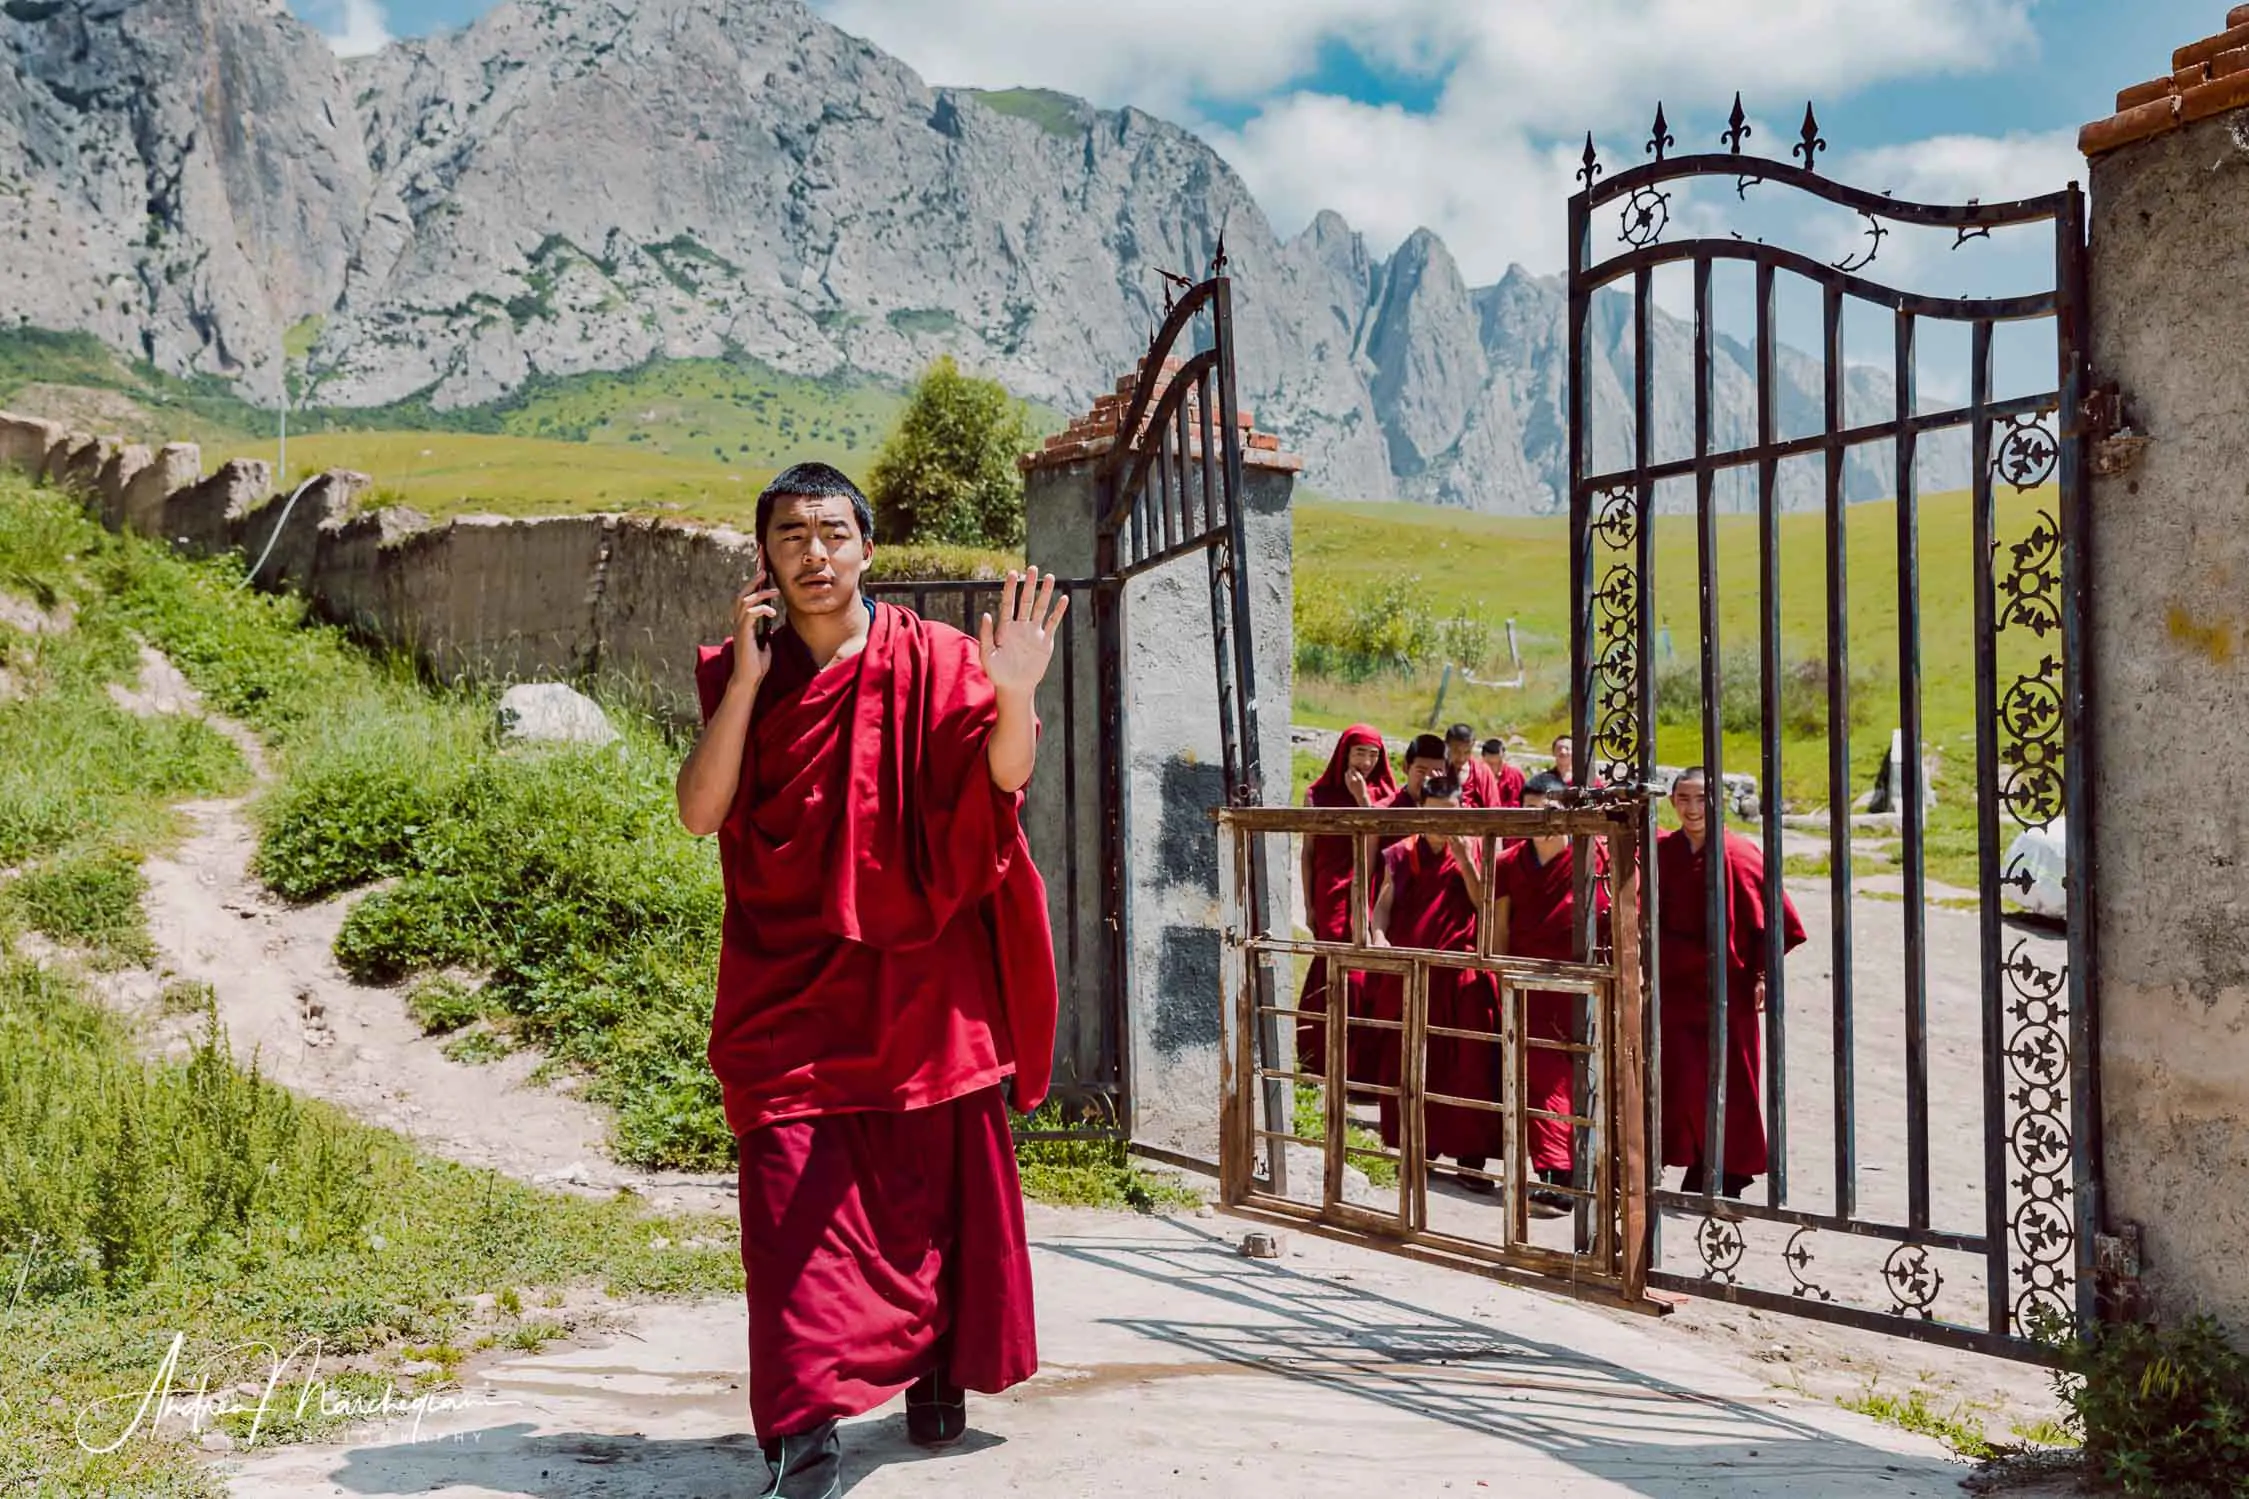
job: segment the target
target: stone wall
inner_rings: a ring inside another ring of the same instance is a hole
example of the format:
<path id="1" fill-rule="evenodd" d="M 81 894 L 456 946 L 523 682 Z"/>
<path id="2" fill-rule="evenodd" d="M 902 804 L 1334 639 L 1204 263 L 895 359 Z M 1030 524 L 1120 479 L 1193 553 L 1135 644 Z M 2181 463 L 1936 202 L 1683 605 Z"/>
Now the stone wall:
<path id="1" fill-rule="evenodd" d="M 2249 285 L 2249 113 L 2222 107 L 2249 101 L 2249 29 L 2228 47 L 2185 48 L 2176 74 L 2124 93 L 2116 117 L 2086 128 L 2091 174 L 2091 361 L 2097 379 L 2116 381 L 2146 442 L 2133 466 L 2092 480 L 2090 492 L 2090 704 L 2095 909 L 2108 1220 L 2140 1224 L 2145 1239 L 2144 1286 L 2165 1318 L 2206 1310 L 2247 1336 L 2249 1329 L 2249 1030 L 2249 808 L 2224 790 L 2249 778 L 2249 409 L 2249 301 L 2226 289 Z"/>
<path id="2" fill-rule="evenodd" d="M 300 591 L 319 615 L 377 641 L 409 651 L 440 679 L 507 680 L 560 677 L 591 680 L 682 721 L 694 718 L 694 647 L 724 638 L 734 594 L 755 569 L 755 543 L 736 532 L 604 515 L 519 519 L 472 515 L 439 524 L 407 508 L 355 509 L 369 477 L 341 470 L 314 476 L 289 495 L 273 493 L 268 464 L 236 459 L 205 476 L 197 446 L 178 442 L 155 450 L 0 411 L 0 465 L 77 491 L 104 525 L 166 541 L 195 556 L 238 552 L 259 586 Z"/>

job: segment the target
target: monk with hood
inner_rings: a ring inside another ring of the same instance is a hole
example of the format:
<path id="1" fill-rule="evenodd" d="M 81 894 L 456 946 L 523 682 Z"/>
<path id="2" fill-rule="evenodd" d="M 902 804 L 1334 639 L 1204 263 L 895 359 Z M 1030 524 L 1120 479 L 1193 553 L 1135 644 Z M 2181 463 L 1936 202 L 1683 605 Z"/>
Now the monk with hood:
<path id="1" fill-rule="evenodd" d="M 1361 723 L 1343 731 L 1324 771 L 1305 791 L 1307 807 L 1358 808 L 1386 806 L 1399 790 L 1382 737 L 1373 727 Z M 1350 901 L 1354 863 L 1354 839 L 1344 834 L 1307 836 L 1303 844 L 1301 876 L 1307 923 L 1316 941 L 1348 942 L 1352 932 Z M 1300 1071 L 1326 1075 L 1325 1017 L 1332 994 L 1340 996 L 1345 1014 L 1363 1014 L 1364 974 L 1330 974 L 1326 960 L 1315 957 L 1308 961 L 1298 1004 L 1298 1054 Z M 1370 847 L 1370 885 L 1379 880 L 1380 868 Z"/>
<path id="2" fill-rule="evenodd" d="M 964 1435 L 967 1389 L 997 1393 L 1037 1369 L 1029 1259 L 1003 1083 L 1022 1112 L 1047 1093 L 1058 996 L 1045 896 L 1018 819 L 1038 740 L 1033 703 L 1065 606 L 1050 578 L 1010 576 L 977 638 L 864 596 L 859 585 L 872 553 L 870 506 L 844 474 L 818 463 L 782 472 L 757 500 L 760 574 L 734 602 L 732 639 L 703 651 L 696 675 L 705 726 L 677 781 L 679 816 L 690 833 L 718 835 L 725 905 L 709 1057 L 738 1146 L 742 1248 L 748 1289 L 751 1417 L 771 1468 L 770 1499 L 828 1499 L 842 1490 L 837 1422 L 906 1393 L 909 1436 L 934 1447 Z"/>

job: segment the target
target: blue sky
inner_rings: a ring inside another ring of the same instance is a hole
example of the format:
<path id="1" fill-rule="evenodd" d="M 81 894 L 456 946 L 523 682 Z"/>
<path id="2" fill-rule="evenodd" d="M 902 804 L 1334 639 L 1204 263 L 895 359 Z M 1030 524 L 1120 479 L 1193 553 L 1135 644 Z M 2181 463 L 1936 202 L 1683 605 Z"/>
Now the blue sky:
<path id="1" fill-rule="evenodd" d="M 897 55 L 934 83 L 1055 86 L 1107 106 L 1134 104 L 1201 131 L 1237 167 L 1280 233 L 1295 233 L 1319 207 L 1338 208 L 1383 254 L 1419 225 L 1442 234 L 1471 283 L 1492 280 L 1517 261 L 1545 274 L 1561 268 L 1560 200 L 1585 130 L 1594 129 L 1611 161 L 1637 159 L 1655 98 L 1663 97 L 1682 148 L 1715 137 L 1736 86 L 1770 137 L 1791 141 L 1807 95 L 1817 101 L 1832 174 L 1904 196 L 1984 199 L 2045 190 L 2083 173 L 2072 144 L 2077 125 L 2108 111 L 2116 88 L 2165 72 L 2171 48 L 2223 28 L 2226 0 L 1226 0 L 1137 0 L 1130 6 L 1074 0 L 813 0 L 815 10 Z M 488 7 L 481 0 L 292 0 L 305 18 L 360 51 L 380 38 L 467 24 Z"/>

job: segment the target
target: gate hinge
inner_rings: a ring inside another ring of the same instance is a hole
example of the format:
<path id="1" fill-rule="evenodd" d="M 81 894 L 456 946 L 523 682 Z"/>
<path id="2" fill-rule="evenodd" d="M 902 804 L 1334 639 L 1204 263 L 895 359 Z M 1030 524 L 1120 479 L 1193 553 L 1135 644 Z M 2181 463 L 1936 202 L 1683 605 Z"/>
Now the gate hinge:
<path id="1" fill-rule="evenodd" d="M 2141 1225 L 2127 1222 L 2119 1224 L 2115 1232 L 2094 1235 L 2094 1286 L 2103 1322 L 2135 1322 L 2143 1320 L 2153 1309 L 2142 1281 L 2143 1249 Z"/>
<path id="2" fill-rule="evenodd" d="M 2134 425 L 2128 403 L 2115 380 L 2096 382 L 2081 409 L 2082 429 L 2087 442 L 2087 461 L 2093 476 L 2108 477 L 2123 474 L 2137 465 L 2150 439 Z"/>

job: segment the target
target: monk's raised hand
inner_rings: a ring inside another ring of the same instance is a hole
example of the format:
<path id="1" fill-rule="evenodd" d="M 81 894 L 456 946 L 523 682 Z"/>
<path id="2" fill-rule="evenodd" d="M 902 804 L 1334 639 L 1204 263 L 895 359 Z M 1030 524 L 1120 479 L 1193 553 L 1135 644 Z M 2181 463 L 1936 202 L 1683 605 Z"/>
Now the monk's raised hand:
<path id="1" fill-rule="evenodd" d="M 1355 768 L 1347 768 L 1345 772 L 1345 784 L 1349 793 L 1360 806 L 1364 807 L 1370 805 L 1370 795 L 1366 775 Z"/>
<path id="2" fill-rule="evenodd" d="M 1068 606 L 1068 596 L 1056 597 L 1056 578 L 1033 567 L 1026 575 L 1010 571 L 1002 585 L 998 620 L 989 611 L 982 616 L 979 631 L 980 654 L 985 673 L 999 692 L 1027 693 L 1037 686 L 1050 666 L 1057 630 Z"/>
<path id="3" fill-rule="evenodd" d="M 768 580 L 762 568 L 752 584 L 740 593 L 735 602 L 732 634 L 735 648 L 734 671 L 749 682 L 761 682 L 771 662 L 771 644 L 759 641 L 760 625 L 779 619 L 779 590 L 765 586 Z"/>

